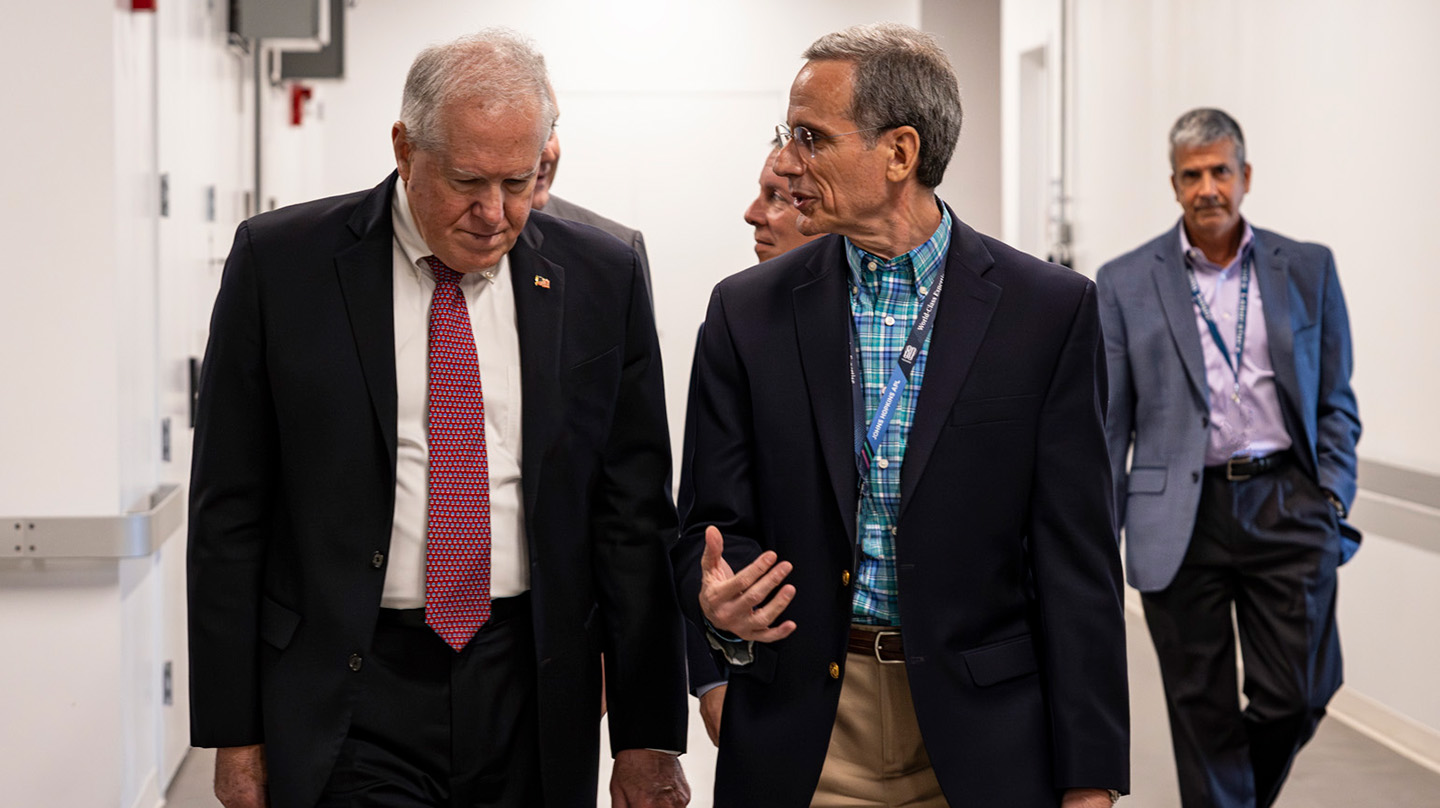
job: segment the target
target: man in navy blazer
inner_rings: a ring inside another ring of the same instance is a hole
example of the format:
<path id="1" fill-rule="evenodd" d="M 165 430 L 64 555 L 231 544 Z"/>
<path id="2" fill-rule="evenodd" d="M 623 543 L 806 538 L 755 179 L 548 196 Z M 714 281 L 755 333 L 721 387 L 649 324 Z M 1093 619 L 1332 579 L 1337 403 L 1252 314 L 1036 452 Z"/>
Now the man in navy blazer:
<path id="1" fill-rule="evenodd" d="M 714 290 L 697 352 L 691 455 L 681 473 L 688 498 L 674 560 L 682 604 L 731 663 L 716 774 L 715 806 L 780 808 L 865 804 L 1107 807 L 1128 784 L 1128 711 L 1120 571 L 1104 432 L 1105 370 L 1094 285 L 1082 276 L 1030 257 L 970 229 L 934 196 L 960 132 L 959 96 L 954 71 L 933 37 L 905 26 L 880 24 L 833 33 L 812 45 L 791 90 L 785 143 L 774 161 L 800 213 L 801 233 L 832 233 L 722 281 Z M 871 452 L 856 445 L 864 424 L 875 424 L 890 371 L 913 358 L 895 416 Z"/>
<path id="2" fill-rule="evenodd" d="M 216 794 L 228 808 L 344 806 L 595 806 L 597 789 L 602 652 L 609 697 L 615 806 L 684 806 L 689 794 L 676 757 L 686 740 L 682 626 L 665 553 L 677 525 L 667 489 L 671 469 L 658 344 L 639 260 L 632 249 L 598 230 L 529 211 L 536 166 L 555 116 L 546 103 L 544 58 L 512 33 L 491 31 L 427 49 L 412 67 L 392 136 L 398 169 L 373 189 L 262 214 L 240 225 L 215 306 L 198 404 L 188 562 L 193 745 L 217 748 Z M 486 553 L 456 562 L 485 570 L 487 621 L 455 641 L 432 629 L 431 610 L 448 599 L 429 582 L 437 483 L 436 408 L 437 344 L 470 355 L 484 406 L 463 454 L 487 459 L 471 476 L 489 504 L 484 519 L 467 519 L 456 534 L 484 523 Z M 442 305 L 470 326 L 455 343 L 437 343 L 434 318 Z"/>
<path id="3" fill-rule="evenodd" d="M 1341 679 L 1341 656 L 1335 621 L 1336 567 L 1355 553 L 1360 536 L 1344 519 L 1356 490 L 1356 445 L 1361 427 L 1350 381 L 1352 357 L 1346 308 L 1330 250 L 1250 226 L 1239 212 L 1252 175 L 1239 125 L 1220 109 L 1195 109 L 1180 117 L 1170 133 L 1173 190 L 1184 211 L 1177 227 L 1100 269 L 1097 279 L 1110 375 L 1109 439 L 1118 514 L 1125 529 L 1128 581 L 1141 591 L 1146 619 L 1160 659 L 1184 806 L 1267 806 L 1274 802 L 1298 749 L 1311 737 Z M 1234 641 L 1238 626 L 1248 705 L 1240 710 Z"/>

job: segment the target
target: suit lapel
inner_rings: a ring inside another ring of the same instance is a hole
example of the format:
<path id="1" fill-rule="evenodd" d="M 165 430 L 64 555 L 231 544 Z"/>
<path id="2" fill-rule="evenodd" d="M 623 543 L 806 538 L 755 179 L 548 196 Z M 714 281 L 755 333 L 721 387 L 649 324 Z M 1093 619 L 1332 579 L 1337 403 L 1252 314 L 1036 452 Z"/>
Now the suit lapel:
<path id="1" fill-rule="evenodd" d="M 338 252 L 335 258 L 336 271 L 352 329 L 352 333 L 377 421 L 388 451 L 392 478 L 395 470 L 397 405 L 394 324 L 393 239 L 390 211 L 396 174 L 392 174 L 363 200 L 349 221 L 348 226 L 357 239 L 356 243 Z"/>
<path id="2" fill-rule="evenodd" d="M 1294 358 L 1294 332 L 1308 323 L 1298 323 L 1293 320 L 1290 307 L 1290 288 L 1289 263 L 1285 255 L 1278 250 L 1268 248 L 1258 230 L 1252 246 L 1255 260 L 1254 278 L 1261 297 L 1271 365 L 1274 372 L 1285 426 L 1292 436 L 1304 436 L 1303 421 L 1296 403 L 1300 401 L 1299 387 Z"/>
<path id="3" fill-rule="evenodd" d="M 993 266 L 994 260 L 976 232 L 955 217 L 952 210 L 953 225 L 950 250 L 947 257 L 945 281 L 925 359 L 926 364 L 914 419 L 907 442 L 901 481 L 901 502 L 899 514 L 902 518 L 933 451 L 949 412 L 962 387 L 981 345 L 1002 293 L 1001 287 L 984 279 L 983 275 Z"/>
<path id="4" fill-rule="evenodd" d="M 816 252 L 807 265 L 810 275 L 792 290 L 796 332 L 805 382 L 823 456 L 848 539 L 853 542 L 856 532 L 857 473 L 853 445 L 854 423 L 852 412 L 849 366 L 846 351 L 850 338 L 849 304 L 844 266 L 843 239 L 828 238 L 826 248 Z"/>
<path id="5" fill-rule="evenodd" d="M 555 436 L 560 398 L 560 362 L 563 332 L 566 286 L 564 268 L 546 259 L 540 252 L 544 237 L 534 224 L 529 223 L 509 255 L 521 360 L 522 396 L 522 440 L 525 448 L 522 458 L 522 483 L 527 513 L 535 513 L 542 461 Z M 538 277 L 548 279 L 549 287 L 542 287 L 534 280 Z"/>
<path id="6" fill-rule="evenodd" d="M 1203 352 L 1193 310 L 1194 303 L 1185 274 L 1185 269 L 1179 246 L 1178 224 L 1168 237 L 1162 239 L 1152 267 L 1152 276 L 1170 329 L 1193 389 L 1208 408 L 1208 384 L 1206 380 Z"/>

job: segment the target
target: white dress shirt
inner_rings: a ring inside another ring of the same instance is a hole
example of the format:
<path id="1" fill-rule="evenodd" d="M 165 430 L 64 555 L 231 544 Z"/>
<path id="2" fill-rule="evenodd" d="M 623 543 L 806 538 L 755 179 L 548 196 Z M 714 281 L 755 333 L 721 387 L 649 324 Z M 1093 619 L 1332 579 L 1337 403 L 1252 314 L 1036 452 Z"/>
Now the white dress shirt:
<path id="1" fill-rule="evenodd" d="M 415 225 L 403 181 L 397 178 L 392 207 L 395 351 L 397 394 L 397 457 L 395 502 L 390 550 L 381 604 L 385 608 L 417 608 L 423 606 L 425 593 L 428 480 L 428 321 L 435 280 L 424 258 L 432 254 Z M 495 268 L 463 275 L 460 284 L 465 295 L 476 343 L 485 415 L 485 436 L 490 486 L 491 548 L 491 598 L 519 595 L 529 589 L 528 552 L 525 536 L 521 474 L 521 367 L 514 298 L 507 256 Z"/>

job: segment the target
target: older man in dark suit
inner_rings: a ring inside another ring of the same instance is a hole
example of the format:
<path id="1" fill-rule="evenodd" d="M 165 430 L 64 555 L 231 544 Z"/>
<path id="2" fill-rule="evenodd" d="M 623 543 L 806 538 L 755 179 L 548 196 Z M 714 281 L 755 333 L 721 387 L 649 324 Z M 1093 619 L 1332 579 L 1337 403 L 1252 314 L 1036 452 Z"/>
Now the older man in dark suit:
<path id="1" fill-rule="evenodd" d="M 802 234 L 830 234 L 724 280 L 712 295 L 696 359 L 693 452 L 681 472 L 691 493 L 674 559 L 682 604 L 731 663 L 716 777 L 716 806 L 987 805 L 1028 808 L 1109 806 L 1128 783 L 1128 714 L 1120 573 L 1104 428 L 1104 357 L 1093 283 L 973 232 L 935 194 L 960 132 L 957 78 L 934 38 L 908 27 L 882 24 L 849 29 L 814 42 L 791 89 L 786 138 L 773 169 L 786 178 Z"/>
<path id="2" fill-rule="evenodd" d="M 1300 747 L 1311 737 L 1341 679 L 1340 648 L 1335 620 L 1336 568 L 1358 548 L 1359 533 L 1344 521 L 1356 489 L 1356 453 L 1361 424 L 1350 382 L 1352 359 L 1347 313 L 1330 250 L 1250 226 L 1239 211 L 1252 179 L 1240 126 L 1220 109 L 1195 109 L 1180 117 L 1170 132 L 1172 188 L 1184 212 L 1176 227 L 1098 270 L 1111 388 L 1108 430 L 1118 512 L 1125 528 L 1128 580 L 1139 589 L 1164 679 L 1183 806 L 1241 808 L 1272 805 Z M 1245 710 L 1240 709 L 1234 645 L 1237 628 L 1244 661 Z"/>
<path id="3" fill-rule="evenodd" d="M 216 791 L 226 806 L 594 806 L 596 797 L 601 654 L 608 672 L 615 806 L 679 806 L 689 797 L 675 754 L 685 749 L 681 624 L 664 551 L 676 524 L 667 489 L 670 467 L 659 352 L 640 266 L 635 251 L 599 231 L 530 212 L 537 163 L 554 121 L 542 56 L 513 34 L 491 31 L 425 50 L 413 64 L 392 136 L 398 171 L 371 190 L 275 211 L 241 224 L 217 299 L 201 389 L 195 451 L 189 564 L 194 744 L 218 747 Z"/>

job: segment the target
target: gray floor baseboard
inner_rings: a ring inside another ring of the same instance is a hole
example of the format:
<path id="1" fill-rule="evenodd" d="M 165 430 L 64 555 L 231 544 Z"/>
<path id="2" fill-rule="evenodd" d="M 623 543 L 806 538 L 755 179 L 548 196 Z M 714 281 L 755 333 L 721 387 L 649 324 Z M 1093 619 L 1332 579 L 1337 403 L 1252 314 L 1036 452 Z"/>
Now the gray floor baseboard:
<path id="1" fill-rule="evenodd" d="M 1394 711 L 1385 705 L 1348 687 L 1343 687 L 1331 700 L 1328 710 L 1330 715 L 1360 733 L 1423 767 L 1440 775 L 1440 732 Z"/>

